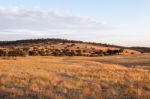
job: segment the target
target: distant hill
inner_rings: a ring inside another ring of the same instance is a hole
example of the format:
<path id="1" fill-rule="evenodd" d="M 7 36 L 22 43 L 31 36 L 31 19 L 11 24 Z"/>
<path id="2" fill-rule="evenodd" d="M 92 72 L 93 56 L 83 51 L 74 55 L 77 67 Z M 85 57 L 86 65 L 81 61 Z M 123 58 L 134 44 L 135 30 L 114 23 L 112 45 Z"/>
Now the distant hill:
<path id="1" fill-rule="evenodd" d="M 8 46 L 13 45 L 13 46 L 28 45 L 32 44 L 45 43 L 49 42 L 54 43 L 79 43 L 84 44 L 82 43 L 86 44 L 89 44 L 102 46 L 107 47 L 112 47 L 125 48 L 122 46 L 107 44 L 105 44 L 92 42 L 88 42 L 73 40 L 61 39 L 53 38 L 49 38 L 47 39 L 31 39 L 23 40 L 9 41 L 0 41 L 0 46 Z"/>
<path id="2" fill-rule="evenodd" d="M 150 53 L 150 47 L 129 47 L 132 49 L 139 51 L 143 53 Z"/>
<path id="3" fill-rule="evenodd" d="M 115 45 L 106 44 L 91 42 L 87 42 L 71 40 L 63 39 L 49 38 L 51 39 L 30 39 L 26 40 L 8 41 L 0 41 L 0 42 L 1 55 L 0 56 L 9 55 L 11 56 L 15 54 L 17 57 L 17 55 L 21 56 L 25 56 L 25 54 L 32 56 L 102 56 L 120 54 L 137 54 L 141 53 L 140 50 L 135 49 L 133 48 L 129 48 L 121 46 Z"/>

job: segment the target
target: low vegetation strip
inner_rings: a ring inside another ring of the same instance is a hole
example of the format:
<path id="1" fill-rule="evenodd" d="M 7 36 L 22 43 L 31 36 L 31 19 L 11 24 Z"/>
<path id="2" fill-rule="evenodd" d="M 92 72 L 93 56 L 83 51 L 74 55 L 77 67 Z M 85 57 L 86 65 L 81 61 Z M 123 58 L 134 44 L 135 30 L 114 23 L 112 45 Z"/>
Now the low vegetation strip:
<path id="1" fill-rule="evenodd" d="M 86 52 L 86 50 L 76 49 L 78 50 L 70 50 L 66 48 L 64 49 L 41 49 L 35 48 L 31 50 L 30 48 L 12 48 L 7 50 L 5 49 L 0 49 L 0 56 L 3 57 L 7 56 L 10 57 L 15 57 L 20 56 L 24 57 L 27 56 L 99 56 L 114 55 L 119 54 L 123 52 L 123 49 L 115 49 L 113 50 L 109 49 L 105 51 L 101 50 L 93 50 L 89 52 Z"/>

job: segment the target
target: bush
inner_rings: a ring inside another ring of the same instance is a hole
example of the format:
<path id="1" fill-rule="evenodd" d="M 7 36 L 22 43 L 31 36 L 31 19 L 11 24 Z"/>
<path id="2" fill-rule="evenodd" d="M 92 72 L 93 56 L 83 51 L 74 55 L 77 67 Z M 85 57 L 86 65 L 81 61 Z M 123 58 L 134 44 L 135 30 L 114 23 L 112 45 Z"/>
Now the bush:
<path id="1" fill-rule="evenodd" d="M 103 54 L 103 51 L 101 50 L 97 50 L 92 53 L 96 54 L 100 55 Z"/>
<path id="2" fill-rule="evenodd" d="M 6 56 L 7 54 L 7 52 L 1 49 L 0 50 L 0 56 Z"/>
<path id="3" fill-rule="evenodd" d="M 119 50 L 114 50 L 114 54 L 119 54 L 120 53 Z"/>
<path id="4" fill-rule="evenodd" d="M 83 53 L 86 53 L 86 50 L 83 50 Z"/>
<path id="5" fill-rule="evenodd" d="M 72 47 L 76 45 L 74 43 L 69 46 Z"/>
<path id="6" fill-rule="evenodd" d="M 108 55 L 113 55 L 118 54 L 123 52 L 123 49 L 116 50 L 112 50 L 108 49 L 107 52 Z"/>
<path id="7" fill-rule="evenodd" d="M 40 49 L 42 50 L 38 51 L 38 54 L 41 56 L 46 56 L 46 51 L 43 50 L 45 49 Z"/>
<path id="8" fill-rule="evenodd" d="M 77 54 L 77 56 L 81 56 L 82 55 L 82 51 L 80 50 L 76 50 Z"/>
<path id="9" fill-rule="evenodd" d="M 108 49 L 107 51 L 108 55 L 112 55 L 115 54 L 113 50 Z"/>
<path id="10" fill-rule="evenodd" d="M 70 49 L 62 49 L 62 54 L 68 56 L 70 51 L 68 50 Z"/>
<path id="11" fill-rule="evenodd" d="M 119 49 L 119 53 L 123 53 L 124 49 L 120 48 L 122 49 Z"/>
<path id="12" fill-rule="evenodd" d="M 22 51 L 29 52 L 30 47 L 29 49 L 29 47 L 25 47 L 21 49 L 24 50 Z"/>
<path id="13" fill-rule="evenodd" d="M 52 50 L 51 51 L 51 55 L 56 56 L 61 56 L 66 55 L 67 51 L 67 49 L 61 49 L 63 50 L 58 49 L 54 49 Z"/>
<path id="14" fill-rule="evenodd" d="M 25 51 L 20 51 L 19 54 L 19 56 L 24 57 L 25 57 L 29 54 Z"/>
<path id="15" fill-rule="evenodd" d="M 74 50 L 72 50 L 70 51 L 68 56 L 76 56 L 76 52 L 75 54 Z"/>
<path id="16" fill-rule="evenodd" d="M 27 54 L 25 51 L 18 49 L 13 49 L 15 50 L 8 51 L 8 56 L 15 57 L 20 56 L 24 57 L 28 55 Z"/>
<path id="17" fill-rule="evenodd" d="M 37 51 L 33 50 L 28 52 L 29 56 L 35 56 L 39 55 Z"/>

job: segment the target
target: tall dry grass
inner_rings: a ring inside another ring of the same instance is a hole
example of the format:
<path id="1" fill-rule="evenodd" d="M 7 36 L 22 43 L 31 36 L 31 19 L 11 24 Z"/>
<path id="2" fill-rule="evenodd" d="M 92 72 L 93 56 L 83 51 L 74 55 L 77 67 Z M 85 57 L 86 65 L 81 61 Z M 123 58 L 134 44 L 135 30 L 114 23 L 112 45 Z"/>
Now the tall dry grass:
<path id="1" fill-rule="evenodd" d="M 118 98 L 135 98 L 139 97 L 140 99 L 150 96 L 150 67 L 142 67 L 138 66 L 132 67 L 127 67 L 120 65 L 116 65 L 105 63 L 106 64 L 95 61 L 93 58 L 79 57 L 28 57 L 24 58 L 17 58 L 16 60 L 8 59 L 0 59 L 0 98 L 11 99 L 9 98 L 19 99 L 23 98 L 24 99 L 103 99 L 111 97 Z"/>

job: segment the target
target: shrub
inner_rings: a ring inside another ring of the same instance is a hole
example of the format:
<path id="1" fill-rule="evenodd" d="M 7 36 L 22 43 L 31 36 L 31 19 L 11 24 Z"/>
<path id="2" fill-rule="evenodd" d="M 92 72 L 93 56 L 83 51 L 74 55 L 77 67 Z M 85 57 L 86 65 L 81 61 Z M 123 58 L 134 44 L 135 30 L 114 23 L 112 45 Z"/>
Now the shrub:
<path id="1" fill-rule="evenodd" d="M 38 51 L 38 54 L 41 56 L 46 56 L 46 51 L 43 50 L 45 49 L 42 49 Z"/>
<path id="2" fill-rule="evenodd" d="M 46 49 L 45 53 L 47 57 L 48 56 L 52 54 L 51 53 L 50 49 Z"/>
<path id="3" fill-rule="evenodd" d="M 83 50 L 83 53 L 86 53 L 86 50 Z"/>
<path id="4" fill-rule="evenodd" d="M 75 54 L 74 50 L 72 50 L 69 52 L 69 56 L 76 56 L 76 52 Z"/>
<path id="5" fill-rule="evenodd" d="M 8 53 L 4 50 L 0 49 L 0 56 L 6 56 L 7 54 Z"/>
<path id="6" fill-rule="evenodd" d="M 33 50 L 31 52 L 30 50 L 28 54 L 30 55 L 28 56 L 35 56 L 39 55 L 37 51 Z"/>
<path id="7" fill-rule="evenodd" d="M 124 49 L 120 48 L 122 49 L 119 49 L 119 53 L 123 53 Z"/>
<path id="8" fill-rule="evenodd" d="M 121 49 L 117 50 L 119 49 L 113 50 L 108 49 L 106 52 L 108 55 L 113 55 L 121 53 L 125 50 Z"/>
<path id="9" fill-rule="evenodd" d="M 69 45 L 72 47 L 75 46 L 74 42 L 73 44 Z"/>
<path id="10" fill-rule="evenodd" d="M 19 49 L 16 49 L 8 51 L 8 56 L 15 57 L 20 56 L 24 57 L 28 55 L 27 54 L 25 51 Z"/>
<path id="11" fill-rule="evenodd" d="M 52 53 L 51 54 L 55 56 L 62 56 L 64 54 L 60 51 L 62 50 L 56 49 L 52 50 Z"/>
<path id="12" fill-rule="evenodd" d="M 80 49 L 80 47 L 77 47 L 77 49 Z"/>
<path id="13" fill-rule="evenodd" d="M 103 52 L 103 55 L 108 55 L 108 53 L 107 52 Z"/>
<path id="14" fill-rule="evenodd" d="M 114 53 L 114 51 L 109 49 L 107 51 L 108 55 L 113 55 Z"/>
<path id="15" fill-rule="evenodd" d="M 22 48 L 23 51 L 28 52 L 30 48 L 29 47 L 26 47 Z"/>
<path id="16" fill-rule="evenodd" d="M 25 57 L 29 54 L 25 51 L 20 51 L 19 54 L 19 56 L 24 57 Z"/>
<path id="17" fill-rule="evenodd" d="M 76 50 L 77 54 L 77 56 L 81 56 L 82 55 L 82 51 L 80 50 Z"/>
<path id="18" fill-rule="evenodd" d="M 70 49 L 62 49 L 62 54 L 68 56 L 70 51 L 68 50 Z"/>
<path id="19" fill-rule="evenodd" d="M 114 50 L 114 54 L 119 54 L 120 53 L 119 50 Z"/>
<path id="20" fill-rule="evenodd" d="M 103 54 L 103 51 L 101 50 L 97 50 L 92 53 L 96 54 L 100 55 Z"/>

